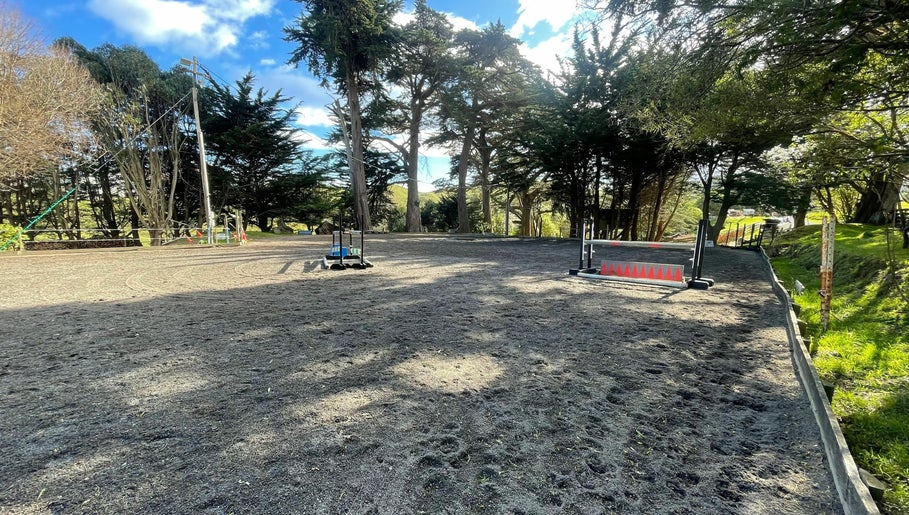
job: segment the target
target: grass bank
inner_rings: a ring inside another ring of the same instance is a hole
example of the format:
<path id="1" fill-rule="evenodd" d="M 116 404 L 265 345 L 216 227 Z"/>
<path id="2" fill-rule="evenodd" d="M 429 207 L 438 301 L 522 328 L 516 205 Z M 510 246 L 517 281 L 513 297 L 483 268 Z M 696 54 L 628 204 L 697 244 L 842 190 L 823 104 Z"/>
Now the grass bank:
<path id="1" fill-rule="evenodd" d="M 819 276 L 821 237 L 821 226 L 807 226 L 786 233 L 776 241 L 771 252 L 773 266 L 779 278 L 794 292 L 796 279 L 806 287 L 802 294 L 794 294 L 794 300 L 803 307 L 799 318 L 807 322 L 812 339 L 811 349 L 815 364 L 822 379 L 836 387 L 832 406 L 858 465 L 889 483 L 890 487 L 879 506 L 885 514 L 909 514 L 909 250 L 899 248 L 902 239 L 893 231 L 889 246 L 887 228 L 840 223 L 836 230 L 833 296 L 829 328 L 823 333 L 820 322 Z"/>

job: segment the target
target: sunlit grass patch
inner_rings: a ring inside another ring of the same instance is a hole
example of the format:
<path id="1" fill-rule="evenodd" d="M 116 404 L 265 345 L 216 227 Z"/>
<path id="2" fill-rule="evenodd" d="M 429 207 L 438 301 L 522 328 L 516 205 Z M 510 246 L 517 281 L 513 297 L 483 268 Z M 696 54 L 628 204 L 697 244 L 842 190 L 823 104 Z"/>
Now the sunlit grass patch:
<path id="1" fill-rule="evenodd" d="M 833 294 L 830 322 L 826 333 L 821 327 L 819 286 L 820 227 L 805 227 L 784 235 L 775 244 L 773 264 L 776 274 L 793 294 L 793 301 L 801 306 L 799 318 L 807 323 L 812 341 L 811 350 L 821 379 L 836 386 L 832 407 L 840 422 L 850 448 L 859 465 L 891 484 L 880 507 L 884 513 L 909 513 L 909 286 L 909 250 L 888 246 L 886 228 L 861 225 L 839 224 L 836 231 Z M 804 288 L 801 294 L 795 293 L 797 280 Z"/>

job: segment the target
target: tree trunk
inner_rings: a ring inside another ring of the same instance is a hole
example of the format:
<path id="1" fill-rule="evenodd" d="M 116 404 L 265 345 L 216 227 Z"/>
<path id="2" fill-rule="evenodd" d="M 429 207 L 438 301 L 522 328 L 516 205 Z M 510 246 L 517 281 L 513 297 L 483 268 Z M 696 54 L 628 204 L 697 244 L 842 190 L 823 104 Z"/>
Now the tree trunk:
<path id="1" fill-rule="evenodd" d="M 667 184 L 667 172 L 662 170 L 659 176 L 651 208 L 650 222 L 646 238 L 649 241 L 659 241 L 659 237 L 661 222 L 661 214 L 664 194 Z"/>
<path id="2" fill-rule="evenodd" d="M 716 170 L 719 160 L 719 156 L 712 155 L 709 162 L 706 165 L 706 174 L 700 166 L 696 165 L 694 167 L 702 185 L 702 195 L 703 193 L 701 208 L 703 220 L 709 220 L 710 214 L 710 202 L 713 182 L 715 178 Z"/>
<path id="3" fill-rule="evenodd" d="M 511 190 L 506 187 L 505 213 L 504 214 L 504 236 L 510 236 L 510 228 L 511 194 Z"/>
<path id="4" fill-rule="evenodd" d="M 120 234 L 116 218 L 116 209 L 114 203 L 109 171 L 104 169 L 99 177 L 99 181 L 101 188 L 101 219 L 102 227 L 109 230 L 109 237 L 114 238 L 119 238 Z"/>
<path id="5" fill-rule="evenodd" d="M 354 212 L 361 229 L 365 231 L 371 229 L 371 222 L 369 208 L 367 187 L 364 166 L 364 160 L 363 135 L 358 84 L 357 78 L 352 71 L 352 66 L 347 66 L 347 93 L 351 127 L 352 156 L 351 163 L 351 181 L 354 206 Z"/>
<path id="6" fill-rule="evenodd" d="M 166 225 L 165 229 L 169 232 L 172 238 L 178 237 L 174 232 L 175 225 L 174 220 L 176 192 L 181 170 L 181 158 L 180 154 L 181 140 L 180 133 L 177 124 L 173 124 L 170 136 L 169 147 L 171 162 L 171 177 L 170 190 L 167 199 L 167 205 L 165 221 Z"/>
<path id="7" fill-rule="evenodd" d="M 139 228 L 141 224 L 139 216 L 135 208 L 131 210 L 131 237 L 137 241 L 141 240 L 140 239 Z"/>
<path id="8" fill-rule="evenodd" d="M 807 214 L 810 208 L 812 192 L 810 188 L 803 188 L 801 192 L 796 210 L 793 219 L 793 229 L 805 226 Z"/>
<path id="9" fill-rule="evenodd" d="M 74 201 L 73 224 L 75 231 L 75 239 L 82 240 L 81 222 L 80 201 L 79 203 L 80 193 L 79 188 L 80 184 L 78 175 L 78 171 L 74 168 L 72 172 L 71 180 L 73 185 L 76 189 L 72 197 Z"/>
<path id="10" fill-rule="evenodd" d="M 271 232 L 271 227 L 268 226 L 268 222 L 269 218 L 267 215 L 262 214 L 258 214 L 255 216 L 256 220 L 256 224 L 262 232 Z"/>
<path id="11" fill-rule="evenodd" d="M 598 152 L 596 158 L 594 184 L 594 197 L 591 214 L 594 232 L 595 236 L 602 230 L 601 201 L 601 196 L 603 165 L 603 158 L 602 154 Z"/>
<path id="12" fill-rule="evenodd" d="M 484 230 L 491 230 L 492 226 L 491 199 L 490 173 L 492 153 L 492 149 L 489 145 L 486 136 L 486 129 L 481 129 L 478 140 L 478 149 L 480 156 L 480 171 L 479 175 L 480 181 L 483 221 L 486 227 Z"/>
<path id="13" fill-rule="evenodd" d="M 458 193 L 457 191 L 459 233 L 470 233 L 469 216 L 467 202 L 467 176 L 471 147 L 476 126 L 476 119 L 472 118 L 468 126 L 463 142 L 458 165 Z M 476 107 L 476 100 L 474 100 L 474 110 Z"/>
<path id="14" fill-rule="evenodd" d="M 674 191 L 671 207 L 665 217 L 659 225 L 658 228 L 658 232 L 655 238 L 655 241 L 662 241 L 666 229 L 673 219 L 683 198 L 685 192 L 684 187 L 678 184 L 679 178 L 675 178 L 667 191 Z M 664 205 L 669 202 L 668 200 L 664 201 Z"/>
<path id="15" fill-rule="evenodd" d="M 716 222 L 710 228 L 708 235 L 708 239 L 716 242 L 723 229 L 728 216 L 728 212 L 737 199 L 732 199 L 732 191 L 731 186 L 728 182 L 723 185 L 722 197 L 717 215 Z"/>
<path id="16" fill-rule="evenodd" d="M 639 233 L 638 229 L 640 217 L 640 208 L 644 179 L 644 169 L 633 170 L 629 194 L 629 202 L 630 216 L 628 220 L 628 225 L 626 230 L 629 235 L 629 240 L 634 241 L 639 240 Z"/>
<path id="17" fill-rule="evenodd" d="M 710 164 L 710 171 L 708 177 L 702 181 L 703 191 L 702 203 L 701 208 L 703 220 L 709 220 L 710 212 L 710 200 L 712 191 L 713 173 L 713 166 Z"/>
<path id="18" fill-rule="evenodd" d="M 862 191 L 852 222 L 879 225 L 885 224 L 887 220 L 887 213 L 893 212 L 899 200 L 899 185 L 894 178 L 895 174 L 883 173 L 877 173 L 867 182 L 867 188 Z"/>
<path id="19" fill-rule="evenodd" d="M 521 236 L 533 236 L 533 215 L 532 211 L 533 203 L 533 198 L 530 192 L 525 191 L 520 193 L 518 196 L 520 204 L 520 218 Z"/>
<path id="20" fill-rule="evenodd" d="M 64 233 L 68 239 L 74 239 L 74 236 L 69 227 L 67 216 L 71 201 L 67 199 L 53 212 L 48 215 L 48 218 L 54 220 L 53 224 L 57 231 L 58 239 L 62 239 Z M 62 177 L 58 166 L 53 166 L 51 175 L 52 185 L 51 184 L 52 201 L 60 198 L 64 190 L 64 186 L 62 182 Z"/>
<path id="21" fill-rule="evenodd" d="M 586 208 L 587 203 L 586 188 L 586 181 L 582 180 L 580 176 L 583 172 L 583 169 L 575 168 L 571 175 L 570 183 L 568 212 L 570 225 L 571 237 L 580 237 L 581 224 L 587 215 Z"/>
<path id="22" fill-rule="evenodd" d="M 422 104 L 415 98 L 411 103 L 412 120 L 409 129 L 407 164 L 408 183 L 407 188 L 407 198 L 405 218 L 405 231 L 411 233 L 422 232 L 422 224 L 419 200 L 418 180 L 419 160 L 419 151 L 420 143 L 419 138 L 422 115 Z"/>
<path id="23" fill-rule="evenodd" d="M 627 239 L 628 233 L 623 230 L 625 217 L 622 213 L 622 207 L 626 203 L 627 189 L 624 177 L 617 171 L 613 175 L 612 193 L 612 197 L 610 201 L 610 209 L 606 223 L 606 231 L 600 233 L 608 239 Z"/>
<path id="24" fill-rule="evenodd" d="M 4 191 L 1 187 L 0 189 L 0 209 L 0 224 L 3 224 L 6 218 L 4 212 L 9 210 L 9 219 L 12 223 L 11 200 L 11 191 Z"/>
<path id="25" fill-rule="evenodd" d="M 485 224 L 484 230 L 491 230 L 492 226 L 491 199 L 491 187 L 489 179 L 490 170 L 487 164 L 484 164 L 480 174 L 481 197 L 482 201 L 482 211 L 484 226 Z"/>

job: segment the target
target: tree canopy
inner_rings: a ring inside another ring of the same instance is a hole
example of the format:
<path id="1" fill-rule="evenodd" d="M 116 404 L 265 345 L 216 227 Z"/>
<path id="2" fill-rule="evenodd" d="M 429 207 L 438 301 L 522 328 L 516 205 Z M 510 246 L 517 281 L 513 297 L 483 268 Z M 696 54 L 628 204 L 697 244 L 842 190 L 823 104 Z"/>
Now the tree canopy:
<path id="1" fill-rule="evenodd" d="M 294 212 L 300 196 L 300 188 L 315 187 L 321 180 L 321 173 L 310 153 L 301 149 L 298 130 L 293 125 L 293 106 L 287 107 L 290 99 L 277 92 L 271 95 L 261 88 L 254 92 L 254 75 L 248 73 L 231 88 L 212 81 L 203 102 L 205 116 L 202 121 L 208 149 L 212 158 L 212 173 L 221 174 L 220 183 L 225 193 L 225 202 L 242 207 L 248 217 L 264 230 L 271 230 L 274 218 Z"/>
<path id="2" fill-rule="evenodd" d="M 364 166 L 363 128 L 360 102 L 361 92 L 372 86 L 371 72 L 377 70 L 383 58 L 389 55 L 396 36 L 391 20 L 402 4 L 394 0 L 297 0 L 305 6 L 295 24 L 284 29 L 287 40 L 298 44 L 288 60 L 292 64 L 306 63 L 311 72 L 322 78 L 326 84 L 332 80 L 338 93 L 346 94 L 350 129 L 349 164 L 356 217 L 364 231 L 371 227 L 367 187 Z"/>
<path id="3" fill-rule="evenodd" d="M 423 152 L 429 145 L 446 150 L 450 156 L 458 231 L 489 230 L 503 210 L 518 220 L 519 234 L 537 234 L 543 212 L 566 219 L 570 235 L 584 219 L 593 219 L 598 232 L 617 238 L 660 239 L 683 211 L 710 221 L 716 237 L 731 209 L 748 206 L 802 219 L 812 203 L 850 221 L 886 223 L 898 206 L 907 175 L 907 111 L 909 107 L 906 6 L 892 2 L 819 2 L 754 0 L 732 3 L 637 0 L 586 0 L 589 11 L 603 16 L 577 24 L 561 71 L 545 75 L 522 54 L 521 45 L 500 22 L 455 32 L 449 19 L 421 0 L 402 19 L 400 0 L 299 0 L 302 12 L 284 31 L 285 39 L 296 45 L 287 58 L 317 75 L 338 98 L 332 109 L 338 125 L 335 140 L 345 148 L 341 158 L 316 159 L 303 151 L 292 120 L 293 99 L 255 89 L 251 73 L 230 86 L 212 82 L 203 93 L 203 130 L 208 134 L 214 191 L 219 209 L 243 208 L 263 229 L 281 225 L 287 217 L 310 219 L 340 196 L 324 192 L 347 187 L 355 219 L 367 230 L 377 222 L 415 232 L 425 228 L 417 185 Z M 89 118 L 98 147 L 125 153 L 84 173 L 94 178 L 83 185 L 99 224 L 118 225 L 126 215 L 137 225 L 188 224 L 199 221 L 199 165 L 184 96 L 190 79 L 178 70 L 161 70 L 140 48 L 106 45 L 90 50 L 63 38 L 55 47 L 77 60 L 106 91 L 105 109 Z M 54 185 L 32 199 L 19 184 L 8 196 L 6 212 L 30 209 L 69 179 L 55 179 Z M 406 183 L 408 195 L 402 214 L 390 206 L 389 186 Z M 19 143 L 2 148 L 6 159 L 26 148 Z M 132 215 L 116 202 L 117 191 L 127 194 Z M 60 160 L 66 156 L 38 150 L 34 155 Z M 75 148 L 72 141 L 57 141 L 58 150 Z M 0 104 L 8 113 L 16 102 Z"/>
<path id="4" fill-rule="evenodd" d="M 0 188 L 11 188 L 16 180 L 42 175 L 58 161 L 72 158 L 89 143 L 85 129 L 91 116 L 99 110 L 101 102 L 101 92 L 84 68 L 61 46 L 45 47 L 35 36 L 30 23 L 14 11 L 0 4 L 4 11 L 0 15 Z"/>

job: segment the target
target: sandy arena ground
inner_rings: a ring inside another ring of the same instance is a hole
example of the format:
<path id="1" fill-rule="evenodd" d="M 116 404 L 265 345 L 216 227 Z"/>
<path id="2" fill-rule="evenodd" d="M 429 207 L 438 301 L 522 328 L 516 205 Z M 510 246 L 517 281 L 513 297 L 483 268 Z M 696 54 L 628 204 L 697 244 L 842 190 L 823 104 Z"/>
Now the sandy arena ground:
<path id="1" fill-rule="evenodd" d="M 718 281 L 709 292 L 586 280 L 566 274 L 576 264 L 577 242 L 376 235 L 367 238 L 367 255 L 377 266 L 364 272 L 319 270 L 318 260 L 328 247 L 329 237 L 291 237 L 262 240 L 241 248 L 179 248 L 38 252 L 0 256 L 0 513 L 526 513 L 841 513 L 810 407 L 794 376 L 784 329 L 784 308 L 772 292 L 758 254 L 710 248 L 704 272 Z M 686 262 L 688 252 L 610 248 L 609 258 L 645 261 Z"/>

